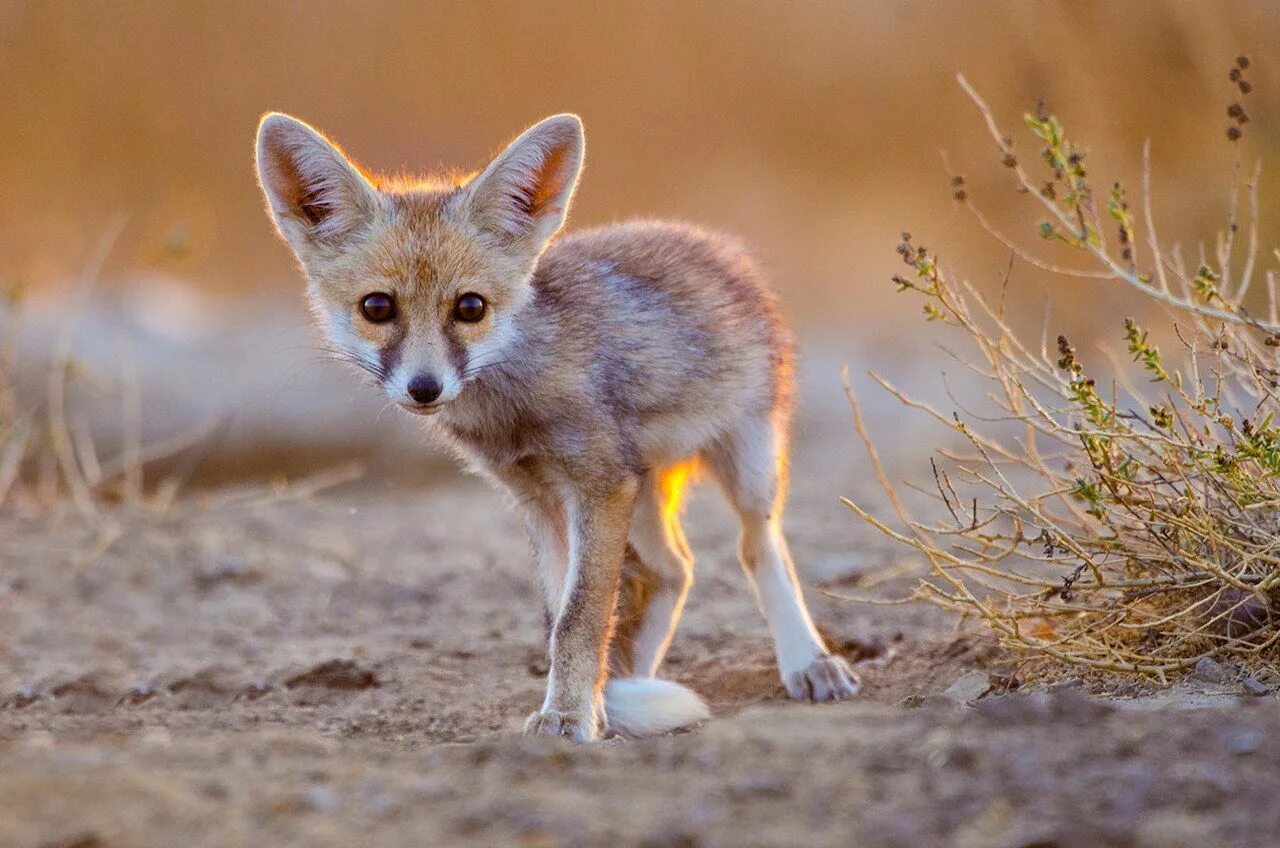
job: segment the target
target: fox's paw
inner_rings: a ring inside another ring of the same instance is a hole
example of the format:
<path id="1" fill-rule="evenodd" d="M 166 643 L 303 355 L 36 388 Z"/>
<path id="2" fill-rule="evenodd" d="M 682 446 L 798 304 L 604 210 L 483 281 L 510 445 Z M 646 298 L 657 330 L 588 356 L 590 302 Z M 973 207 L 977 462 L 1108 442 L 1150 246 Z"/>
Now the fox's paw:
<path id="1" fill-rule="evenodd" d="M 526 722 L 524 731 L 526 735 L 552 736 L 565 738 L 580 742 L 596 741 L 599 737 L 598 722 L 594 715 L 583 715 L 552 710 L 543 710 L 532 714 Z"/>
<path id="2" fill-rule="evenodd" d="M 857 695 L 860 689 L 860 684 L 857 676 L 849 665 L 843 658 L 829 654 L 817 657 L 807 668 L 784 677 L 784 684 L 790 697 L 795 700 L 836 701 L 847 699 Z"/>

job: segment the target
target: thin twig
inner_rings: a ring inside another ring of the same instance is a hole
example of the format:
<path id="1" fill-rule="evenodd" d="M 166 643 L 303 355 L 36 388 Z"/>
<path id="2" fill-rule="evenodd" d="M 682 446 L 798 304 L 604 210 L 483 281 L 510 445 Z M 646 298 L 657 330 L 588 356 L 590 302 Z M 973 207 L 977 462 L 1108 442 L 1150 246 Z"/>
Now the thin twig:
<path id="1" fill-rule="evenodd" d="M 65 483 L 79 512 L 87 519 L 96 519 L 98 512 L 77 459 L 67 423 L 66 410 L 66 386 L 77 319 L 108 258 L 125 226 L 125 219 L 119 216 L 104 232 L 95 246 L 86 267 L 71 318 L 65 322 L 56 345 L 53 363 L 48 380 L 48 435 Z"/>

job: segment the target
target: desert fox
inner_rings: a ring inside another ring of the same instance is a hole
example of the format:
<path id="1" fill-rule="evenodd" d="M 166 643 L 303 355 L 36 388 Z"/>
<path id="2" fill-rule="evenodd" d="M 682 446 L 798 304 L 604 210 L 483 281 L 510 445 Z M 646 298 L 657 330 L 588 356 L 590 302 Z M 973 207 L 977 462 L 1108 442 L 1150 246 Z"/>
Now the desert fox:
<path id="1" fill-rule="evenodd" d="M 680 224 L 631 222 L 554 238 L 565 221 L 584 159 L 584 130 L 576 115 L 553 115 L 526 130 L 475 176 L 419 180 L 370 176 L 347 159 L 337 146 L 303 122 L 276 112 L 262 118 L 257 135 L 257 171 L 273 220 L 300 260 L 314 312 L 334 350 L 372 375 L 393 402 L 419 416 L 468 464 L 509 491 L 527 520 L 545 595 L 550 664 L 545 701 L 526 724 L 526 732 L 591 740 L 608 731 L 635 736 L 666 732 L 707 718 L 706 704 L 688 688 L 656 678 L 691 585 L 693 560 L 678 523 L 680 497 L 691 472 L 700 467 L 718 482 L 741 521 L 740 557 L 772 633 L 783 684 L 793 699 L 839 700 L 859 689 L 850 667 L 825 647 L 805 606 L 781 528 L 788 424 L 793 400 L 793 340 L 752 256 L 737 241 Z"/>

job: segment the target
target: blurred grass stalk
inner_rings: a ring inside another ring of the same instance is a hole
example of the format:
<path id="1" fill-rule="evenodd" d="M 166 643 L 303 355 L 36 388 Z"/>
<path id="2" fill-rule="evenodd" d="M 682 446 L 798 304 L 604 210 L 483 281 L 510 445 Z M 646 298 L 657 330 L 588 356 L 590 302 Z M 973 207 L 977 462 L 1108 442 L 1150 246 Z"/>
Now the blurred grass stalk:
<path id="1" fill-rule="evenodd" d="M 169 517 L 197 467 L 229 429 L 230 416 L 217 417 L 184 433 L 148 442 L 143 436 L 143 387 L 132 337 L 122 331 L 117 340 L 118 374 L 106 374 L 75 357 L 76 332 L 103 270 L 127 222 L 122 216 L 105 229 L 90 255 L 77 292 L 60 323 L 41 393 L 38 386 L 20 385 L 18 362 L 22 353 L 23 301 L 20 290 L 9 291 L 0 304 L 0 461 L 0 509 L 48 521 L 56 528 L 71 506 L 76 517 L 94 529 L 92 544 L 72 555 L 71 564 L 78 569 L 88 566 L 128 533 L 145 526 L 149 520 Z M 291 480 L 276 476 L 265 485 L 257 483 L 201 499 L 196 508 L 231 509 L 273 506 L 285 500 L 306 500 L 325 490 L 361 478 L 364 468 L 350 461 Z M 118 404 L 114 453 L 105 457 L 80 402 L 93 394 Z M 154 482 L 147 479 L 147 470 L 160 462 L 168 467 Z"/>
<path id="2" fill-rule="evenodd" d="M 119 216 L 105 229 L 95 245 L 82 277 L 78 292 L 59 333 L 47 377 L 46 394 L 41 404 L 24 404 L 16 385 L 16 367 L 21 347 L 23 298 L 19 289 L 8 293 L 4 321 L 4 337 L 0 347 L 0 508 L 15 491 L 28 502 L 50 508 L 68 494 L 80 515 L 90 520 L 98 519 L 98 491 L 107 480 L 86 418 L 68 412 L 68 391 L 73 379 L 91 377 L 72 357 L 77 322 L 106 262 L 125 227 L 126 220 Z M 23 468 L 29 464 L 41 470 L 40 479 L 33 491 L 22 491 Z M 130 449 L 128 434 L 121 454 L 137 456 L 137 448 Z M 125 396 L 138 394 L 136 387 L 120 389 Z M 56 477 L 49 473 L 50 461 L 58 468 Z M 136 437 L 137 427 L 125 429 Z"/>
<path id="3" fill-rule="evenodd" d="M 89 257 L 77 294 L 61 326 L 48 371 L 44 396 L 39 402 L 25 402 L 17 386 L 16 370 L 21 348 L 23 298 L 19 289 L 7 293 L 0 346 L 0 508 L 16 499 L 36 513 L 52 513 L 69 498 L 79 516 L 107 532 L 113 523 L 105 520 L 100 507 L 106 503 L 120 503 L 131 510 L 146 505 L 163 515 L 180 492 L 184 474 L 174 474 L 157 486 L 150 501 L 146 501 L 144 468 L 149 464 L 181 454 L 206 443 L 226 422 L 216 421 L 181 436 L 144 446 L 142 436 L 142 391 L 131 340 L 122 334 L 118 342 L 120 375 L 108 378 L 95 373 L 73 356 L 77 326 L 104 267 L 127 222 L 120 216 L 104 230 Z M 119 397 L 121 436 L 116 456 L 103 461 L 87 418 L 73 410 L 70 399 L 76 385 Z M 199 456 L 185 466 L 188 472 Z"/>
<path id="4" fill-rule="evenodd" d="M 16 391 L 13 384 L 13 374 L 18 355 L 20 332 L 20 292 L 16 288 L 5 295 L 5 313 L 0 323 L 3 332 L 0 336 L 0 507 L 16 481 L 31 433 L 32 422 L 29 416 L 21 415 Z"/>
<path id="5" fill-rule="evenodd" d="M 1240 93 L 1228 109 L 1227 137 L 1234 150 L 1226 228 L 1191 268 L 1177 246 L 1165 251 L 1157 237 L 1152 215 L 1149 143 L 1145 151 L 1141 213 L 1131 209 L 1121 182 L 1099 193 L 1086 169 L 1085 154 L 1043 104 L 1024 118 L 1037 143 L 1045 177 L 1032 177 L 982 98 L 962 76 L 958 80 L 980 112 L 1018 192 L 1037 198 L 1046 216 L 1036 227 L 1042 239 L 1071 247 L 1090 260 L 1093 268 L 1056 267 L 993 229 L 969 196 L 963 176 L 952 176 L 952 196 L 1011 251 L 1010 270 L 1018 259 L 1058 275 L 1119 281 L 1141 293 L 1144 311 L 1168 318 L 1159 337 L 1175 340 L 1168 355 L 1133 318 L 1116 323 L 1134 366 L 1111 353 L 1107 369 L 1088 368 L 1067 338 L 1026 340 L 1005 321 L 1003 292 L 998 303 L 939 265 L 936 255 L 904 233 L 898 251 L 910 272 L 893 278 L 899 290 L 920 295 L 927 319 L 959 331 L 972 349 L 961 361 L 991 388 L 955 399 L 957 410 L 949 413 L 915 399 L 873 374 L 875 379 L 905 405 L 923 411 L 960 435 L 970 448 L 962 454 L 941 450 L 933 464 L 933 498 L 941 523 L 912 516 L 884 469 L 850 387 L 855 422 L 877 475 L 904 529 L 896 529 L 851 501 L 844 501 L 862 520 L 922 555 L 930 568 L 909 595 L 983 623 L 1030 673 L 1055 674 L 1068 668 L 1104 676 L 1136 676 L 1163 683 L 1207 657 L 1239 660 L 1249 672 L 1273 671 L 1280 654 L 1280 379 L 1277 274 L 1266 272 L 1265 308 L 1256 315 L 1245 305 L 1258 266 L 1258 167 L 1242 178 L 1240 142 L 1247 121 L 1248 57 L 1239 57 L 1229 76 Z M 1241 188 L 1249 197 L 1246 221 L 1237 219 Z"/>

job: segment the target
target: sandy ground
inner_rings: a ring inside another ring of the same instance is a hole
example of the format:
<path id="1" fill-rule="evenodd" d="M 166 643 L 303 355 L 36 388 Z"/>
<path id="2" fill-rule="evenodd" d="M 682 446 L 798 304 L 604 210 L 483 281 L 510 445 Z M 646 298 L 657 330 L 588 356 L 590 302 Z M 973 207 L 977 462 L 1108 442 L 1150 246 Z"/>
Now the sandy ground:
<path id="1" fill-rule="evenodd" d="M 942 695 L 959 677 L 989 666 L 989 652 L 931 608 L 854 606 L 808 590 L 815 616 L 834 644 L 861 668 L 866 693 L 856 703 L 814 706 L 785 701 L 765 629 L 734 561 L 735 533 L 729 514 L 706 486 L 690 505 L 685 523 L 699 562 L 697 581 L 666 672 L 706 696 L 716 717 L 704 727 L 665 738 L 584 746 L 520 737 L 518 728 L 540 699 L 546 667 L 537 592 L 521 528 L 499 497 L 478 481 L 446 475 L 428 487 L 388 486 L 375 478 L 303 499 L 258 488 L 188 498 L 166 518 L 118 519 L 121 534 L 104 549 L 78 519 L 0 519 L 0 847 L 102 848 L 123 846 L 636 845 L 664 846 L 869 845 L 1073 846 L 1272 845 L 1280 838 L 1280 702 L 1234 695 L 1157 699 L 1132 710 L 1069 689 L 970 700 L 982 692 Z M 788 533 L 807 576 L 840 581 L 893 564 L 896 552 L 856 524 L 835 496 L 869 492 L 838 420 L 828 432 L 802 428 Z"/>

